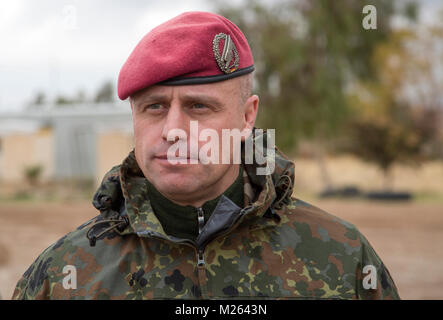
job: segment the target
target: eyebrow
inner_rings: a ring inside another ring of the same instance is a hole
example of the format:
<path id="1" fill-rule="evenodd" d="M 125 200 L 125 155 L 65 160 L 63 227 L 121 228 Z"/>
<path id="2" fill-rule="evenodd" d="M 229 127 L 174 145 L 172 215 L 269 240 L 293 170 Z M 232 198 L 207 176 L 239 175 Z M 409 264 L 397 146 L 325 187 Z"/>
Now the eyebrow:
<path id="1" fill-rule="evenodd" d="M 141 99 L 134 99 L 134 102 L 139 105 L 143 104 L 144 103 L 156 101 L 156 102 L 161 101 L 168 101 L 168 99 L 169 99 L 167 95 L 159 94 L 153 94 L 151 95 L 146 96 L 139 98 Z"/>
<path id="2" fill-rule="evenodd" d="M 199 102 L 205 104 L 211 105 L 217 108 L 222 108 L 224 103 L 215 97 L 202 94 L 185 94 L 181 96 L 180 95 L 180 99 L 186 102 Z"/>
<path id="3" fill-rule="evenodd" d="M 217 108 L 222 108 L 223 104 L 220 100 L 215 97 L 203 94 L 184 94 L 179 96 L 181 101 L 188 102 L 199 102 L 199 103 L 211 105 Z M 139 99 L 134 99 L 135 104 L 138 106 L 146 103 L 155 102 L 167 102 L 171 99 L 168 95 L 160 94 L 151 94 L 153 95 L 148 95 Z"/>

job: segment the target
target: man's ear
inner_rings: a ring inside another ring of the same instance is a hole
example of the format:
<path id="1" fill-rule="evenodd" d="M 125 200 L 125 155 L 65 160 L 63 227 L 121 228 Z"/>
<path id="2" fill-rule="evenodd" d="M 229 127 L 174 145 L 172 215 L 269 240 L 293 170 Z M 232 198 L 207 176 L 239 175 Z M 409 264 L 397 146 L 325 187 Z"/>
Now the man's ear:
<path id="1" fill-rule="evenodd" d="M 256 95 L 251 95 L 246 101 L 243 107 L 244 109 L 244 115 L 243 132 L 247 131 L 251 132 L 254 127 L 258 111 L 259 101 L 259 97 Z M 241 139 L 244 140 L 245 136 Z"/>

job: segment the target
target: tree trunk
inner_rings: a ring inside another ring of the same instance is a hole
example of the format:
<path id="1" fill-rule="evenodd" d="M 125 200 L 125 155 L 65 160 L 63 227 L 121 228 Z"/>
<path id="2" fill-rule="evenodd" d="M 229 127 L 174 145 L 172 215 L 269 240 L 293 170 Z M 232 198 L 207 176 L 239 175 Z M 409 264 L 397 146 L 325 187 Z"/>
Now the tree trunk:
<path id="1" fill-rule="evenodd" d="M 317 142 L 315 148 L 315 155 L 317 163 L 319 167 L 321 177 L 324 188 L 322 189 L 326 190 L 330 190 L 332 187 L 332 183 L 330 175 L 328 170 L 327 167 L 325 159 L 325 152 L 322 143 Z"/>
<path id="2" fill-rule="evenodd" d="M 383 188 L 385 192 L 392 192 L 394 182 L 393 173 L 390 167 L 383 169 Z"/>

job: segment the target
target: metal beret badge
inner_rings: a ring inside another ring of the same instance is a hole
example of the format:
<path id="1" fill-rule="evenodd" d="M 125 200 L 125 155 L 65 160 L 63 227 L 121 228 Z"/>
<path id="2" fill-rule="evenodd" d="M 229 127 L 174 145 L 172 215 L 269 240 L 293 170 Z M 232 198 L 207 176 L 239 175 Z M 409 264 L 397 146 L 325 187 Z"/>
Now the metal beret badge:
<path id="1" fill-rule="evenodd" d="M 219 33 L 214 37 L 213 42 L 213 50 L 215 58 L 219 67 L 224 73 L 228 74 L 233 72 L 238 69 L 239 63 L 239 57 L 237 49 L 234 43 L 229 35 L 223 33 Z M 222 53 L 220 55 L 220 45 L 222 39 L 224 42 Z"/>

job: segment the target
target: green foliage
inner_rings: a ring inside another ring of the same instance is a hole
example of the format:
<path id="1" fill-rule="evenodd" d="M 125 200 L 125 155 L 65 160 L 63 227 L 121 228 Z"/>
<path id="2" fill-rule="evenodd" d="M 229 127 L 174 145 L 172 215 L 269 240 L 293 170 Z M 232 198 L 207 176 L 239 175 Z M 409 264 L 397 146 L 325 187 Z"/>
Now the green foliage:
<path id="1" fill-rule="evenodd" d="M 434 112 L 430 110 L 418 112 L 407 106 L 393 103 L 386 114 L 375 117 L 359 115 L 350 120 L 347 127 L 349 147 L 344 150 L 354 154 L 365 160 L 376 164 L 379 168 L 383 170 L 385 177 L 385 186 L 388 190 L 392 185 L 391 166 L 396 163 L 413 164 L 418 165 L 426 155 L 426 148 L 433 139 L 437 128 L 432 118 Z"/>
<path id="2" fill-rule="evenodd" d="M 31 166 L 25 167 L 24 172 L 25 177 L 28 182 L 32 185 L 36 185 L 41 176 L 43 169 L 44 168 L 40 165 L 33 165 Z"/>
<path id="3" fill-rule="evenodd" d="M 41 105 L 45 103 L 46 101 L 46 96 L 43 91 L 42 93 L 40 90 L 35 96 L 32 102 L 31 101 L 31 105 Z"/>
<path id="4" fill-rule="evenodd" d="M 388 175 L 390 167 L 397 162 L 416 162 L 426 157 L 432 157 L 436 152 L 435 144 L 438 133 L 440 111 L 438 105 L 441 96 L 439 92 L 433 96 L 433 90 L 426 90 L 425 94 L 421 95 L 416 79 L 420 79 L 420 85 L 431 88 L 435 81 L 429 71 L 432 67 L 427 59 L 431 50 L 426 43 L 420 44 L 421 39 L 415 32 L 408 30 L 398 30 L 392 33 L 387 40 L 376 47 L 371 62 L 375 76 L 375 80 L 362 80 L 354 85 L 353 95 L 349 95 L 349 100 L 353 107 L 353 115 L 350 119 L 348 135 L 350 143 L 350 151 L 363 158 L 375 163 Z M 407 85 L 414 88 L 414 94 L 421 99 L 408 99 L 405 95 Z M 429 49 L 424 56 L 415 54 L 410 48 L 424 47 Z"/>
<path id="5" fill-rule="evenodd" d="M 61 95 L 57 96 L 54 103 L 60 107 L 68 105 L 76 104 L 80 104 L 85 102 L 87 101 L 83 90 L 79 90 L 76 96 L 70 97 L 65 96 Z"/>
<path id="6" fill-rule="evenodd" d="M 98 91 L 97 93 L 94 101 L 97 102 L 110 102 L 114 101 L 114 87 L 112 82 L 110 81 L 106 81 Z"/>
<path id="7" fill-rule="evenodd" d="M 386 174 L 394 162 L 411 161 L 414 157 L 418 155 L 423 140 L 418 131 L 411 130 L 407 123 L 411 121 L 400 121 L 397 117 L 397 121 L 393 122 L 388 119 L 374 119 L 370 120 L 362 118 L 356 118 L 350 125 L 350 137 L 352 137 L 352 142 L 350 150 L 358 156 L 364 159 L 376 163 Z"/>
<path id="8" fill-rule="evenodd" d="M 225 2 L 219 2 L 219 12 L 237 24 L 247 37 L 254 55 L 256 68 L 255 78 L 261 101 L 261 109 L 259 113 L 258 126 L 277 129 L 276 142 L 284 152 L 291 153 L 299 140 L 304 138 L 324 140 L 335 136 L 348 116 L 349 110 L 345 93 L 346 86 L 357 79 L 370 79 L 374 76 L 370 63 L 373 50 L 377 44 L 385 40 L 390 33 L 389 20 L 395 11 L 392 1 L 371 1 L 377 8 L 377 32 L 362 29 L 362 9 L 365 4 L 354 0 L 328 1 L 278 1 L 266 6 L 260 1 L 248 0 L 238 7 L 226 7 Z"/>
<path id="9" fill-rule="evenodd" d="M 27 191 L 23 190 L 19 190 L 13 195 L 12 200 L 15 201 L 29 201 L 33 199 L 33 197 L 31 193 Z"/>
<path id="10" fill-rule="evenodd" d="M 63 107 L 70 107 L 73 105 L 79 105 L 90 102 L 96 102 L 94 103 L 105 102 L 114 102 L 114 86 L 112 81 L 106 81 L 99 88 L 93 97 L 94 98 L 88 98 L 88 97 L 83 89 L 79 89 L 76 94 L 71 96 L 63 95 L 57 95 L 54 100 L 55 105 L 60 108 Z M 30 109 L 37 109 L 36 107 L 42 104 L 46 103 L 46 97 L 44 93 L 40 92 L 36 96 L 30 104 Z"/>
<path id="11" fill-rule="evenodd" d="M 418 4 L 412 1 L 406 3 L 403 10 L 404 10 L 404 12 L 405 16 L 412 20 L 416 20 L 418 16 L 418 13 L 419 9 Z"/>
<path id="12" fill-rule="evenodd" d="M 57 96 L 55 100 L 55 104 L 57 105 L 61 105 L 72 104 L 73 102 L 72 100 L 64 96 Z"/>

